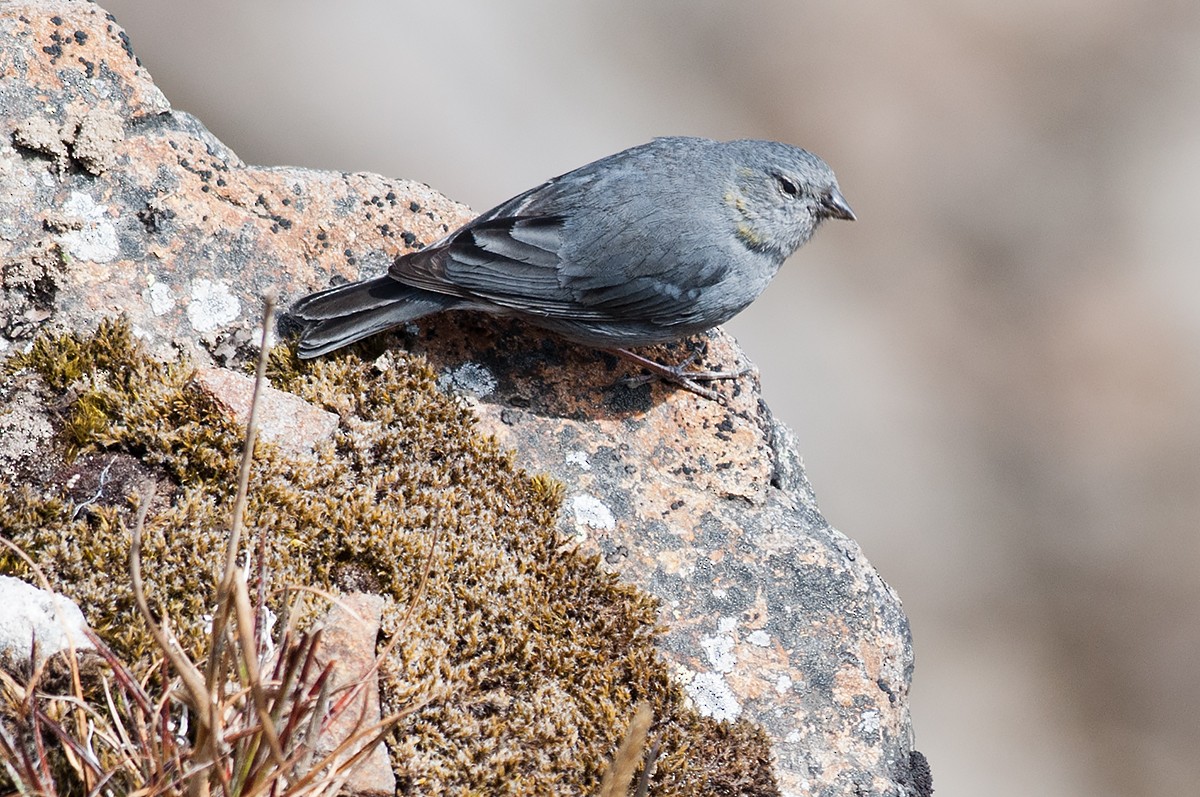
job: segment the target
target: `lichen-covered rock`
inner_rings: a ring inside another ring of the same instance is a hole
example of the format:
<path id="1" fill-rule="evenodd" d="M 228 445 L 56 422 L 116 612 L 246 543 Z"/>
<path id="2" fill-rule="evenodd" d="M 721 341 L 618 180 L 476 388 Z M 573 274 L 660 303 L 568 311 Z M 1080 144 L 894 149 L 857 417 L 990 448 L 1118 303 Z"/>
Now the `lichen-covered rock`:
<path id="1" fill-rule="evenodd" d="M 178 345 L 194 356 L 223 363 L 250 346 L 262 292 L 271 285 L 282 285 L 289 296 L 336 275 L 383 269 L 394 255 L 437 237 L 470 216 L 466 208 L 417 183 L 372 175 L 247 166 L 190 115 L 174 111 L 136 59 L 124 31 L 96 4 L 64 1 L 6 2 L 0 9 L 0 274 L 0 352 L 31 337 L 45 321 L 80 332 L 93 328 L 99 318 L 125 312 L 136 321 L 136 329 L 161 355 Z"/>
<path id="2" fill-rule="evenodd" d="M 662 600 L 667 629 L 662 645 L 687 693 L 703 714 L 723 719 L 747 717 L 764 726 L 773 739 L 780 783 L 785 793 L 816 794 L 834 786 L 872 794 L 904 793 L 911 743 L 908 691 L 913 663 L 908 625 L 899 600 L 851 540 L 829 526 L 819 511 L 791 434 L 762 404 L 754 375 L 721 388 L 726 404 L 708 401 L 664 385 L 623 385 L 624 363 L 547 341 L 532 348 L 516 322 L 476 318 L 434 321 L 404 343 L 448 375 L 470 368 L 486 392 L 471 399 L 482 427 L 519 452 L 523 462 L 562 481 L 567 491 L 559 528 L 631 582 L 643 585 Z M 741 365 L 743 356 L 728 335 L 712 334 L 700 343 L 707 366 Z M 683 345 L 659 351 L 662 358 L 682 360 Z"/>
<path id="3" fill-rule="evenodd" d="M 900 602 L 851 541 L 830 527 L 818 510 L 791 437 L 762 404 L 753 375 L 719 386 L 725 405 L 659 384 L 633 384 L 637 371 L 616 358 L 563 343 L 512 322 L 464 314 L 422 321 L 388 340 L 372 340 L 357 350 L 379 356 L 389 342 L 429 358 L 444 389 L 463 392 L 486 430 L 515 451 L 522 467 L 549 472 L 566 486 L 558 548 L 598 554 L 606 567 L 658 597 L 667 629 L 659 649 L 695 707 L 713 719 L 739 719 L 737 725 L 693 725 L 697 748 L 712 752 L 726 727 L 731 750 L 753 748 L 744 719 L 762 724 L 773 742 L 776 775 L 785 793 L 916 795 L 925 781 L 913 753 L 908 708 L 912 647 Z M 254 354 L 260 293 L 274 287 L 286 302 L 335 278 L 381 272 L 395 255 L 429 243 L 469 217 L 467 209 L 418 184 L 371 175 L 246 166 L 192 117 L 173 111 L 133 56 L 124 32 L 93 3 L 29 0 L 0 6 L 0 350 L 24 350 L 37 330 L 50 325 L 90 334 L 99 319 L 124 314 L 149 349 L 164 357 L 182 351 L 198 366 L 242 365 Z M 465 695 L 427 670 L 438 646 L 423 636 L 404 666 L 442 701 L 425 715 L 452 746 L 513 721 L 521 726 L 526 766 L 559 767 L 563 760 L 536 758 L 536 713 L 577 697 L 566 680 L 522 698 L 503 680 Z M 380 418 L 352 420 L 357 402 L 337 379 L 358 379 L 364 397 L 395 368 L 412 368 L 398 357 L 381 358 L 371 371 L 336 364 L 275 383 L 339 414 L 344 433 L 381 435 Z M 419 789 L 431 778 L 453 777 L 453 758 L 429 757 L 400 738 L 393 754 L 402 787 Z M 458 596 L 477 609 L 451 613 L 473 640 L 495 621 L 503 595 L 485 595 L 474 581 Z M 729 367 L 743 358 L 729 337 L 716 333 L 699 340 L 705 362 Z M 95 413 L 71 412 L 67 432 L 92 440 L 102 420 Z M 590 657 L 562 639 L 562 650 L 530 651 L 562 668 Z M 370 568 L 346 565 L 358 589 L 380 577 Z M 660 764 L 668 770 L 686 760 L 689 749 L 677 746 Z M 489 512 L 501 522 L 515 496 L 500 495 Z M 731 794 L 774 789 L 747 776 Z M 480 551 L 494 570 L 512 567 L 496 550 Z M 686 357 L 683 345 L 659 348 L 664 359 Z M 430 506 L 438 513 L 456 508 L 449 497 Z M 101 519 L 112 519 L 117 504 L 95 510 Z M 482 573 L 452 557 L 441 563 Z M 232 450 L 208 465 L 225 469 Z M 178 467 L 166 452 L 155 467 Z M 611 739 L 619 738 L 624 724 L 614 719 Z M 30 410 L 31 430 L 45 418 Z M 330 379 L 326 389 L 303 379 Z"/>

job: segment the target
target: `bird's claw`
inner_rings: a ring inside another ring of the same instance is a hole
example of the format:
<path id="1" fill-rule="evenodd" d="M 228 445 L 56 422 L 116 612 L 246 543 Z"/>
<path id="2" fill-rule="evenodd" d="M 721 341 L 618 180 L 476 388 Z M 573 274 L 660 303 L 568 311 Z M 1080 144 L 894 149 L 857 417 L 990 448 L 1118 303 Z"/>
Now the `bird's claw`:
<path id="1" fill-rule="evenodd" d="M 613 352 L 645 369 L 648 373 L 643 375 L 627 378 L 626 383 L 639 385 L 656 379 L 669 382 L 710 400 L 725 403 L 725 397 L 713 390 L 698 383 L 733 379 L 743 376 L 751 370 L 750 366 L 744 366 L 735 370 L 713 371 L 687 369 L 699 359 L 700 352 L 694 349 L 682 363 L 675 365 L 667 365 L 623 349 L 615 349 Z"/>

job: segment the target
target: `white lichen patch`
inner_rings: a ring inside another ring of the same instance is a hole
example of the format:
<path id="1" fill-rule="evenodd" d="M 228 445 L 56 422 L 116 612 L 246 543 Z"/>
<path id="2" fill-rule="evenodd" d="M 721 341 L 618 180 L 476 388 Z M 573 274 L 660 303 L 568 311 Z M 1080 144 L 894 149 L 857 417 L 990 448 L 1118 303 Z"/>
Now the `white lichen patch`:
<path id="1" fill-rule="evenodd" d="M 198 278 L 192 282 L 187 312 L 188 318 L 194 330 L 200 333 L 210 332 L 235 320 L 239 316 L 240 304 L 227 285 L 204 278 Z"/>
<path id="2" fill-rule="evenodd" d="M 771 643 L 771 636 L 765 631 L 760 629 L 754 631 L 747 635 L 746 642 L 759 647 L 769 647 Z"/>
<path id="3" fill-rule="evenodd" d="M 684 686 L 686 692 L 701 715 L 711 717 L 719 721 L 734 721 L 740 714 L 741 708 L 735 695 L 720 673 L 699 673 Z"/>
<path id="4" fill-rule="evenodd" d="M 487 396 L 494 392 L 498 384 L 497 379 L 487 367 L 477 363 L 468 362 L 456 368 L 448 369 L 439 375 L 437 383 L 439 388 L 444 392 L 459 392 L 481 397 Z"/>
<path id="5" fill-rule="evenodd" d="M 794 683 L 792 678 L 787 673 L 779 676 L 775 683 L 776 692 L 781 695 L 788 693 L 791 690 Z"/>
<path id="6" fill-rule="evenodd" d="M 878 734 L 880 730 L 880 715 L 878 711 L 874 709 L 863 711 L 860 717 L 858 728 L 858 733 L 865 736 L 868 735 Z"/>
<path id="7" fill-rule="evenodd" d="M 578 494 L 571 499 L 571 504 L 577 526 L 586 526 L 595 530 L 610 531 L 616 528 L 615 519 L 610 509 L 596 497 L 589 494 Z"/>
<path id="8" fill-rule="evenodd" d="M 167 283 L 156 281 L 152 274 L 149 278 L 150 285 L 142 291 L 142 297 L 149 305 L 154 316 L 161 316 L 169 312 L 175 307 L 176 299 L 174 292 Z"/>
<path id="9" fill-rule="evenodd" d="M 565 459 L 568 464 L 574 465 L 585 471 L 591 471 L 591 466 L 588 455 L 584 450 L 576 450 L 567 453 Z"/>
<path id="10" fill-rule="evenodd" d="M 700 639 L 700 645 L 707 659 L 714 670 L 720 673 L 727 673 L 733 670 L 738 660 L 734 652 L 735 642 L 732 636 L 726 635 L 718 635 Z"/>
<path id="11" fill-rule="evenodd" d="M 118 257 L 120 250 L 117 232 L 106 206 L 97 204 L 89 195 L 73 190 L 63 206 L 63 219 L 74 227 L 55 237 L 59 245 L 75 259 L 99 263 L 110 262 Z"/>

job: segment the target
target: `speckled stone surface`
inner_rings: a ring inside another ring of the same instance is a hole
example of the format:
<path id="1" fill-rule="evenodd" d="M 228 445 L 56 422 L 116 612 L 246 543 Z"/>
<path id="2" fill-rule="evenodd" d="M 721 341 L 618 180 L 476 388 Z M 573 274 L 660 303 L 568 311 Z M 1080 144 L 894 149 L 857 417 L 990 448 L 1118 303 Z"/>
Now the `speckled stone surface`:
<path id="1" fill-rule="evenodd" d="M 774 740 L 780 786 L 788 794 L 917 795 L 924 790 L 913 751 L 907 698 L 913 662 L 908 626 L 899 600 L 850 539 L 830 527 L 817 508 L 791 434 L 761 402 L 755 374 L 719 386 L 724 405 L 660 384 L 635 384 L 636 369 L 606 354 L 570 346 L 510 321 L 463 314 L 423 321 L 400 334 L 399 344 L 430 357 L 446 389 L 462 392 L 489 430 L 530 470 L 549 472 L 567 486 L 561 525 L 566 539 L 663 600 L 664 652 L 699 709 L 716 717 L 748 717 L 762 723 Z M 432 241 L 470 217 L 468 209 L 417 183 L 371 175 L 246 166 L 191 116 L 173 111 L 136 59 L 123 30 L 94 3 L 43 1 L 0 4 L 0 353 L 21 345 L 46 324 L 89 332 L 101 317 L 125 312 L 152 349 L 166 354 L 182 349 L 203 366 L 238 364 L 254 357 L 262 291 L 277 288 L 282 306 L 335 278 L 382 272 L 394 256 Z M 719 332 L 689 343 L 704 348 L 700 362 L 727 368 L 744 361 L 733 339 Z M 687 358 L 687 344 L 653 351 L 663 360 Z"/>
<path id="2" fill-rule="evenodd" d="M 0 4 L 0 250 L 4 292 L 0 298 L 0 354 L 52 316 L 56 325 L 89 330 L 100 316 L 128 312 L 141 336 L 160 348 L 169 342 L 221 365 L 251 343 L 260 312 L 260 295 L 267 287 L 325 284 L 331 275 L 383 270 L 395 253 L 420 246 L 470 217 L 467 209 L 421 184 L 371 175 L 246 166 L 192 116 L 172 110 L 145 70 L 138 65 L 124 31 L 98 6 L 88 2 L 44 2 Z"/>
<path id="3" fill-rule="evenodd" d="M 774 419 L 760 397 L 755 373 L 719 387 L 724 405 L 661 384 L 632 385 L 624 381 L 637 371 L 610 356 L 526 335 L 516 322 L 473 316 L 429 322 L 406 345 L 427 355 L 458 388 L 468 391 L 484 428 L 518 451 L 525 466 L 552 474 L 568 487 L 560 530 L 623 577 L 650 590 L 663 601 L 664 651 L 700 711 L 722 719 L 747 716 L 764 725 L 774 740 L 780 784 L 785 794 L 907 794 L 911 739 L 908 694 L 913 662 L 908 625 L 898 597 L 868 562 L 857 544 L 829 526 L 818 508 L 790 431 Z M 745 362 L 731 337 L 717 331 L 694 343 L 705 351 L 699 361 L 715 369 Z M 685 359 L 688 348 L 682 344 L 657 352 L 666 361 Z"/>

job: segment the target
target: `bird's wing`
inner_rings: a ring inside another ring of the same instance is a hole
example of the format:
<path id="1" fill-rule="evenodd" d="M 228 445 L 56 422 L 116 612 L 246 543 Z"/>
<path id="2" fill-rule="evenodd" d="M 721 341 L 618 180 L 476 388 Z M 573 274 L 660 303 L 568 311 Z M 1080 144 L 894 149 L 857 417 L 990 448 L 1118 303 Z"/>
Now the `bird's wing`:
<path id="1" fill-rule="evenodd" d="M 586 321 L 609 321 L 631 318 L 669 326 L 691 321 L 683 309 L 693 305 L 706 283 L 700 278 L 685 289 L 665 279 L 653 251 L 636 257 L 597 257 L 588 268 L 562 259 L 564 219 L 556 216 L 480 218 L 429 249 L 396 259 L 389 273 L 394 279 L 412 286 L 517 311 L 523 314 Z"/>
<path id="2" fill-rule="evenodd" d="M 480 217 L 428 249 L 399 258 L 392 265 L 389 274 L 400 282 L 427 290 L 522 309 L 544 306 L 565 311 L 572 302 L 572 295 L 559 282 L 561 259 L 563 218 L 555 216 L 481 218 Z"/>
<path id="3" fill-rule="evenodd" d="M 670 234 L 672 217 L 679 216 L 678 208 L 647 191 L 630 192 L 628 182 L 643 180 L 644 161 L 665 143 L 660 141 L 615 155 L 550 180 L 490 210 L 427 249 L 396 259 L 389 273 L 394 279 L 412 286 L 514 310 L 531 315 L 587 321 L 634 319 L 668 326 L 692 321 L 688 314 L 701 290 L 721 280 L 722 258 L 707 256 Z M 586 216 L 604 219 L 591 227 L 570 223 Z"/>

